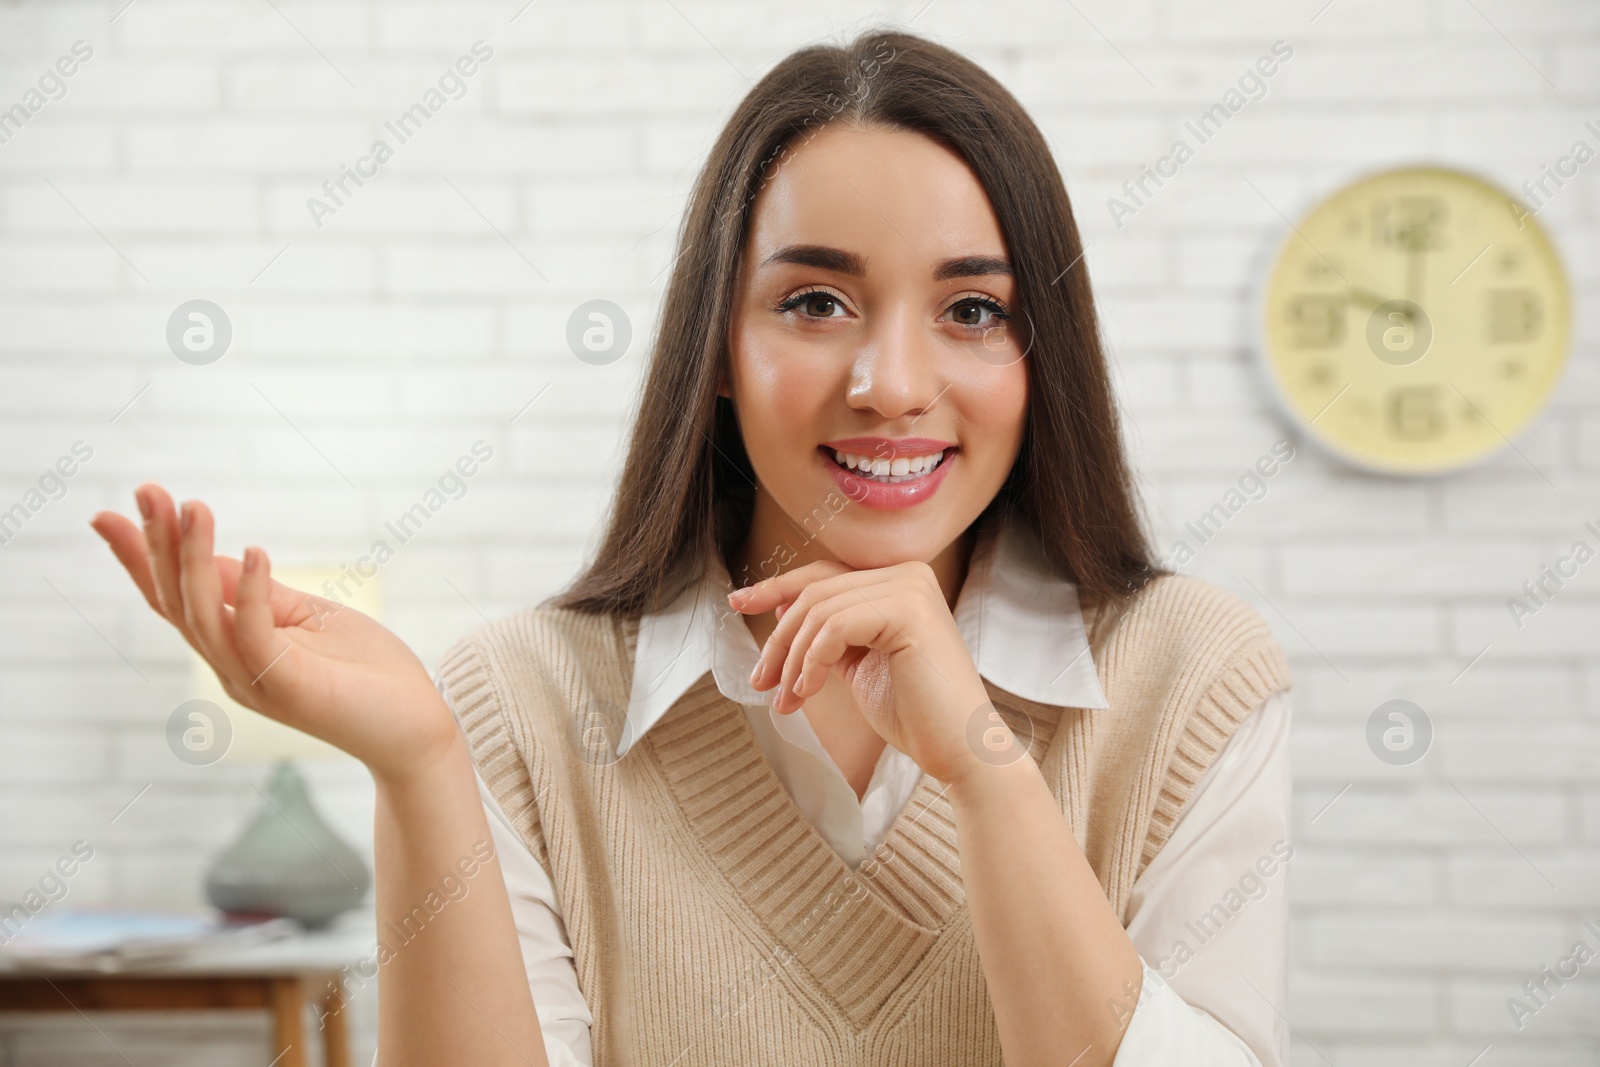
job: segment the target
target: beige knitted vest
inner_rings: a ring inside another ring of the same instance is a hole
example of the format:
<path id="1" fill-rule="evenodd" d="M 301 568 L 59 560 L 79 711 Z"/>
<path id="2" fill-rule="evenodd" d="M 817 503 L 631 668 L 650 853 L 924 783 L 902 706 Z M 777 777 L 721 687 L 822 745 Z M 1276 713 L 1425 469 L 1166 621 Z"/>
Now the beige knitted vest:
<path id="1" fill-rule="evenodd" d="M 755 740 L 742 708 L 719 693 L 708 670 L 622 759 L 600 758 L 628 702 L 638 621 L 540 607 L 487 624 L 450 649 L 441 667 L 442 680 L 486 783 L 551 879 L 574 952 L 579 984 L 593 1015 L 594 1067 L 767 1067 L 946 1067 L 1001 1064 L 1001 1050 L 963 891 L 952 808 L 938 781 L 925 775 L 875 855 L 852 871 L 792 803 Z M 1292 683 L 1284 655 L 1258 614 L 1235 596 L 1193 578 L 1158 578 L 1122 611 L 1085 609 L 1091 652 L 1110 708 L 1061 709 L 1020 698 L 989 684 L 990 697 L 1035 758 L 1116 912 L 1124 916 L 1134 880 L 1164 845 L 1197 782 L 1240 722 L 1268 696 Z"/>

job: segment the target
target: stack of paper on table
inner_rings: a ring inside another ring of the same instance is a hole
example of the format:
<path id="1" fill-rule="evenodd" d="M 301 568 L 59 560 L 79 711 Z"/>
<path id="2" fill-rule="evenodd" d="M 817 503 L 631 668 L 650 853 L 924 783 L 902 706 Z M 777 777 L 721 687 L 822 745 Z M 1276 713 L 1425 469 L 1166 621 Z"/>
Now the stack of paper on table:
<path id="1" fill-rule="evenodd" d="M 231 949 L 291 935 L 300 928 L 286 917 L 244 921 L 215 914 L 192 914 L 118 910 L 60 909 L 31 919 L 17 930 L 0 915 L 0 966 L 77 971 L 114 972 L 132 968 L 172 962 L 225 949 Z"/>

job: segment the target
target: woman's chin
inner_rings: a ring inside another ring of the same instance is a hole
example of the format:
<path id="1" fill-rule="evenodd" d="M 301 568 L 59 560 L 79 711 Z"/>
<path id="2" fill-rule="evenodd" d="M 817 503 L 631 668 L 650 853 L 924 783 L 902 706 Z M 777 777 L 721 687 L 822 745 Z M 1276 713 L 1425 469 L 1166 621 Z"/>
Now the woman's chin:
<path id="1" fill-rule="evenodd" d="M 872 530 L 865 524 L 857 524 L 857 529 L 833 531 L 833 536 L 824 535 L 822 541 L 832 556 L 856 571 L 888 567 L 916 560 L 931 562 L 948 544 L 948 539 L 929 537 L 922 531 L 903 533 L 886 529 Z"/>

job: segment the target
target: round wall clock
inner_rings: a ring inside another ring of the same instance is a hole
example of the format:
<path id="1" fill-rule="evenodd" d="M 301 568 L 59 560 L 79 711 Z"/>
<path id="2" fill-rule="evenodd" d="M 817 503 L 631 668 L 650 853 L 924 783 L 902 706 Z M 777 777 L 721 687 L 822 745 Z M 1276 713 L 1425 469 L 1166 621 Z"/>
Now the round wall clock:
<path id="1" fill-rule="evenodd" d="M 1336 455 L 1368 470 L 1400 475 L 1439 473 L 1475 464 L 1507 445 L 1538 413 L 1559 381 L 1570 340 L 1570 295 L 1556 250 L 1530 211 L 1507 193 L 1473 176 L 1437 167 L 1394 169 L 1358 180 L 1329 196 L 1287 232 L 1266 279 L 1261 302 L 1262 359 L 1288 413 L 1311 438 Z"/>

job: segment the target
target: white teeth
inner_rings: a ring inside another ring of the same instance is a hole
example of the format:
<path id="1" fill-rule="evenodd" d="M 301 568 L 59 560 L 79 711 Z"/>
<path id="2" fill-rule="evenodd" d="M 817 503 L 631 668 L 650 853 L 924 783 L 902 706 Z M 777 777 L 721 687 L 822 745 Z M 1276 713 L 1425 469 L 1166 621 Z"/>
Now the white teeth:
<path id="1" fill-rule="evenodd" d="M 929 473 L 939 465 L 945 456 L 945 452 L 913 457 L 899 456 L 892 459 L 877 458 L 834 450 L 834 459 L 843 467 L 888 483 L 908 480 Z"/>

